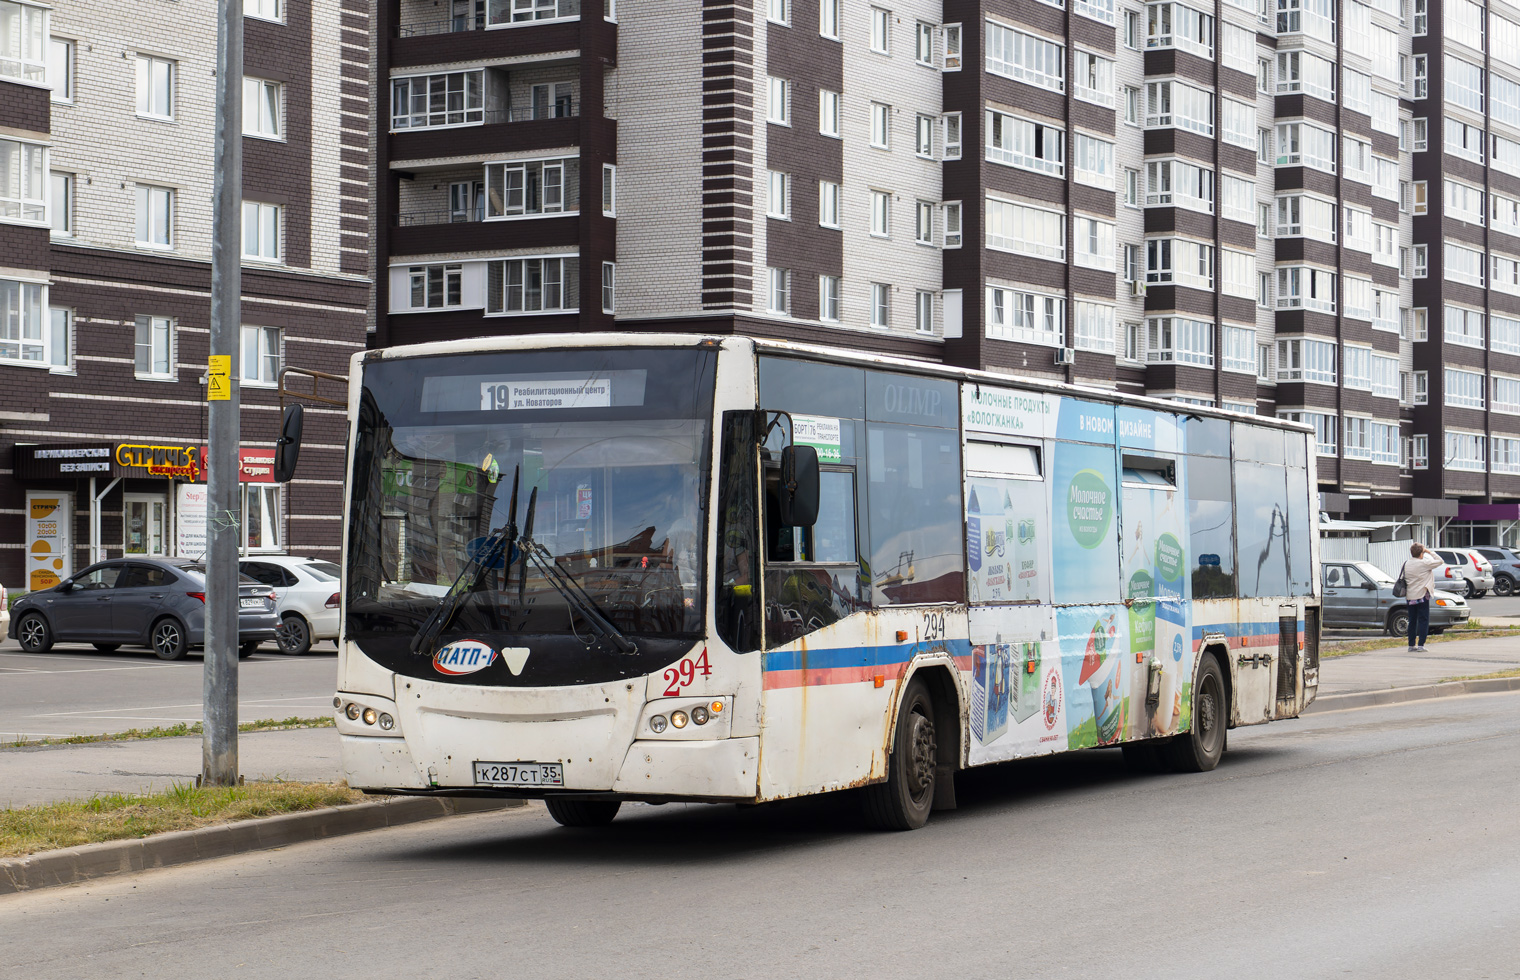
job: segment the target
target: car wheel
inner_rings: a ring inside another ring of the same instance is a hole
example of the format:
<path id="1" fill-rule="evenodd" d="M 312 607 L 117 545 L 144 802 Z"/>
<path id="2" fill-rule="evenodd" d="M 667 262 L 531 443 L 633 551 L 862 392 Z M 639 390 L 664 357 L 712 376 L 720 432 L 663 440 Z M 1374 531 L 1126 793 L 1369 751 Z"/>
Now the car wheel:
<path id="1" fill-rule="evenodd" d="M 1477 597 L 1477 592 L 1474 587 L 1472 582 L 1470 579 L 1465 581 L 1463 594 L 1465 598 L 1470 599 Z"/>
<path id="2" fill-rule="evenodd" d="M 276 638 L 281 652 L 293 655 L 304 654 L 310 650 L 312 643 L 310 627 L 300 615 L 289 615 L 283 618 L 277 630 Z"/>
<path id="3" fill-rule="evenodd" d="M 1475 595 L 1476 598 L 1482 598 L 1487 594 L 1488 590 L 1478 590 Z"/>
<path id="4" fill-rule="evenodd" d="M 46 620 L 39 614 L 29 613 L 20 620 L 17 627 L 17 635 L 24 651 L 31 653 L 45 653 L 53 646 L 53 638 Z"/>
<path id="5" fill-rule="evenodd" d="M 938 764 L 934 706 L 927 687 L 920 679 L 914 678 L 905 692 L 899 713 L 893 747 L 887 762 L 888 777 L 886 781 L 865 787 L 863 798 L 866 820 L 874 828 L 884 830 L 914 830 L 925 825 L 933 806 Z"/>
<path id="6" fill-rule="evenodd" d="M 251 641 L 246 643 L 241 644 L 238 649 L 238 655 L 239 659 L 245 659 L 256 653 L 260 645 L 259 641 Z"/>
<path id="7" fill-rule="evenodd" d="M 1204 772 L 1213 770 L 1218 764 L 1227 747 L 1227 731 L 1230 710 L 1224 694 L 1224 685 L 1219 662 L 1213 655 L 1205 655 L 1201 661 L 1193 688 L 1192 709 L 1192 723 L 1188 732 L 1171 738 L 1158 749 L 1167 767 L 1177 772 Z"/>
<path id="8" fill-rule="evenodd" d="M 166 618 L 154 624 L 151 634 L 152 647 L 156 655 L 163 660 L 173 661 L 183 659 L 186 655 L 188 644 L 184 629 L 177 620 Z"/>
<path id="9" fill-rule="evenodd" d="M 1396 637 L 1408 637 L 1410 615 L 1406 609 L 1399 609 L 1390 614 L 1387 630 L 1390 635 Z"/>
<path id="10" fill-rule="evenodd" d="M 112 643 L 95 643 L 92 644 L 97 651 L 104 653 L 112 653 L 119 649 L 120 644 Z"/>
<path id="11" fill-rule="evenodd" d="M 1512 595 L 1515 589 L 1515 583 L 1514 579 L 1508 576 L 1498 576 L 1495 581 L 1494 592 L 1497 596 L 1506 597 Z"/>

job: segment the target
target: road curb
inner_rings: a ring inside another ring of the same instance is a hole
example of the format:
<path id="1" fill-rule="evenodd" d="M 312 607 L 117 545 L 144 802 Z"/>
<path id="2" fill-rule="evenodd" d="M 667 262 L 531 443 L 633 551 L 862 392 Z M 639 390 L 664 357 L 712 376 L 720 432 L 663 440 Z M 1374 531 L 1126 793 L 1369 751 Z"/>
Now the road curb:
<path id="1" fill-rule="evenodd" d="M 1317 697 L 1304 713 L 1350 709 L 1472 694 L 1504 692 L 1520 690 L 1520 677 L 1509 677 L 1455 681 L 1437 684 Z"/>
<path id="2" fill-rule="evenodd" d="M 527 805 L 522 800 L 419 798 L 399 798 L 235 822 L 129 840 L 112 841 L 0 860 L 0 895 L 9 894 L 220 857 L 419 822 L 460 814 L 498 810 Z"/>

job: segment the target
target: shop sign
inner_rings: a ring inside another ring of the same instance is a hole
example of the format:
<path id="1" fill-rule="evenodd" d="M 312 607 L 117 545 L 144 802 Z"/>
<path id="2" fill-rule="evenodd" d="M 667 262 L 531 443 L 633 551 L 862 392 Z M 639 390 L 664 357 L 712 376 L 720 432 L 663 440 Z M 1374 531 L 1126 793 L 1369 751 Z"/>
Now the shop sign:
<path id="1" fill-rule="evenodd" d="M 239 448 L 238 479 L 240 483 L 274 483 L 273 469 L 276 451 L 272 448 Z M 209 463 L 209 449 L 202 445 L 200 459 Z M 201 479 L 207 475 L 203 468 Z"/>
<path id="2" fill-rule="evenodd" d="M 189 558 L 198 558 L 207 552 L 207 511 L 208 489 L 205 484 L 182 484 L 176 487 L 177 496 L 175 511 L 176 533 L 176 555 Z"/>
<path id="3" fill-rule="evenodd" d="M 50 588 L 56 585 L 71 574 L 71 561 L 72 495 L 67 493 L 36 491 L 28 491 L 26 495 L 26 583 L 29 591 Z"/>
<path id="4" fill-rule="evenodd" d="M 99 444 L 44 445 L 17 445 L 14 450 L 15 474 L 18 480 L 71 479 L 84 476 L 108 475 L 114 472 L 113 457 L 114 445 L 109 443 Z"/>
<path id="5" fill-rule="evenodd" d="M 155 477 L 176 478 L 194 481 L 199 479 L 201 470 L 199 452 L 195 446 L 121 443 L 116 447 L 115 458 L 118 465 L 124 468 L 145 470 L 147 475 Z"/>

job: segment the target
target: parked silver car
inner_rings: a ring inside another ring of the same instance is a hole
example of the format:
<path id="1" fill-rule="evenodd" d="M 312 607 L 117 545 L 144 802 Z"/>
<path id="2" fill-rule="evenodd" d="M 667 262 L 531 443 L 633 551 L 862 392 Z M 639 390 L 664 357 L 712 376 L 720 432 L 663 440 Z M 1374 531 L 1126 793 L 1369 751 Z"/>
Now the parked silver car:
<path id="1" fill-rule="evenodd" d="M 1327 627 L 1363 627 L 1382 628 L 1391 635 L 1407 636 L 1409 616 L 1405 599 L 1393 597 L 1394 578 L 1368 562 L 1323 562 L 1323 625 Z M 1461 597 L 1438 589 L 1434 594 L 1430 611 L 1430 632 L 1437 635 L 1450 627 L 1465 624 L 1470 617 L 1470 608 Z"/>
<path id="2" fill-rule="evenodd" d="M 1499 596 L 1507 596 L 1515 594 L 1517 583 L 1520 583 L 1520 555 L 1510 549 L 1488 546 L 1482 546 L 1472 549 L 1490 561 L 1494 571 L 1494 593 Z"/>
<path id="3" fill-rule="evenodd" d="M 1452 586 L 1462 589 L 1466 598 L 1470 599 L 1483 596 L 1495 588 L 1494 570 L 1490 562 L 1475 550 L 1468 548 L 1435 549 L 1435 553 L 1448 565 L 1443 576 L 1451 580 Z M 1437 569 L 1436 576 L 1438 583 L 1442 580 L 1444 570 Z"/>
<path id="4" fill-rule="evenodd" d="M 276 611 L 280 618 L 276 641 L 281 651 L 288 654 L 305 654 L 316 640 L 337 640 L 339 629 L 341 568 L 332 562 L 304 557 L 281 555 L 261 555 L 240 561 L 240 572 L 272 588 L 276 596 Z"/>

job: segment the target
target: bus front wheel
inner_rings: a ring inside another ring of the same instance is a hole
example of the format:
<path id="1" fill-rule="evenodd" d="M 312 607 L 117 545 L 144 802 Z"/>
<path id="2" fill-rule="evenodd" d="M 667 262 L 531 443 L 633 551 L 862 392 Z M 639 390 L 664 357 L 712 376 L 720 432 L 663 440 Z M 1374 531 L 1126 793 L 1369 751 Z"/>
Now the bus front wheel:
<path id="1" fill-rule="evenodd" d="M 1211 655 L 1204 657 L 1199 667 L 1192 698 L 1192 722 L 1190 731 L 1174 737 L 1160 748 L 1167 767 L 1178 772 L 1203 772 L 1213 770 L 1218 764 L 1225 750 L 1229 708 L 1225 698 L 1223 680 L 1218 660 Z"/>
<path id="2" fill-rule="evenodd" d="M 863 800 L 866 820 L 873 827 L 884 830 L 911 830 L 923 827 L 934 804 L 936 773 L 938 760 L 933 701 L 924 683 L 916 677 L 908 686 L 900 707 L 893 747 L 888 762 L 888 780 L 863 788 Z"/>
<path id="3" fill-rule="evenodd" d="M 621 802 L 616 800 L 579 800 L 548 797 L 544 801 L 550 815 L 556 822 L 565 827 L 601 827 L 611 823 L 620 809 Z"/>

